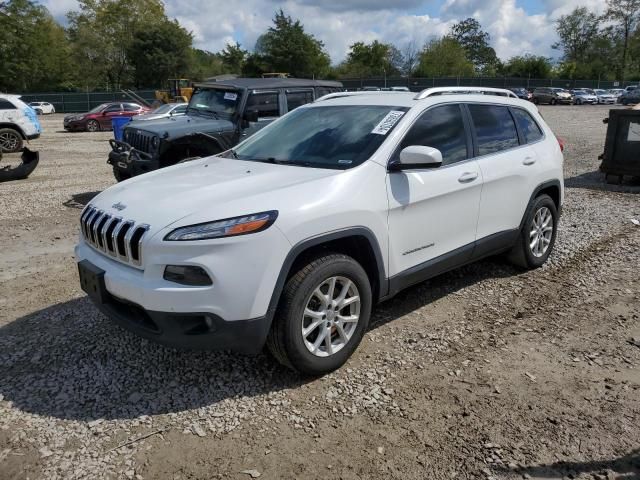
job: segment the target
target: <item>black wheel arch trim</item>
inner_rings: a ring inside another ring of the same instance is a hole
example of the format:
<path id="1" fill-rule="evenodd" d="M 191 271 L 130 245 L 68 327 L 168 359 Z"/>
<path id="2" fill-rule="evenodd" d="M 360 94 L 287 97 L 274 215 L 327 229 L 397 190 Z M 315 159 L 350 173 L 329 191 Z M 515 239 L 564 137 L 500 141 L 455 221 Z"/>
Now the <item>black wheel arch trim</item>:
<path id="1" fill-rule="evenodd" d="M 558 204 L 556 208 L 559 217 L 562 209 L 562 186 L 560 181 L 556 179 L 554 180 L 546 181 L 537 186 L 534 190 L 527 205 L 520 224 L 519 229 L 521 230 L 523 227 L 529 210 L 533 204 L 534 200 L 538 196 L 540 192 L 550 187 L 554 187 L 558 188 L 559 195 Z"/>
<path id="2" fill-rule="evenodd" d="M 27 137 L 21 127 L 17 125 L 12 123 L 0 122 L 0 129 L 5 128 L 11 129 L 14 130 L 19 133 L 23 140 L 27 140 Z"/>
<path id="3" fill-rule="evenodd" d="M 299 242 L 291 248 L 284 261 L 277 279 L 270 301 L 266 317 L 269 327 L 276 311 L 285 284 L 295 260 L 304 252 L 310 248 L 333 241 L 351 237 L 360 236 L 365 238 L 369 243 L 375 257 L 379 286 L 377 297 L 373 298 L 374 304 L 380 299 L 387 296 L 389 287 L 389 283 L 385 273 L 383 256 L 378 242 L 373 232 L 366 227 L 361 226 L 357 227 L 351 227 L 305 239 Z"/>

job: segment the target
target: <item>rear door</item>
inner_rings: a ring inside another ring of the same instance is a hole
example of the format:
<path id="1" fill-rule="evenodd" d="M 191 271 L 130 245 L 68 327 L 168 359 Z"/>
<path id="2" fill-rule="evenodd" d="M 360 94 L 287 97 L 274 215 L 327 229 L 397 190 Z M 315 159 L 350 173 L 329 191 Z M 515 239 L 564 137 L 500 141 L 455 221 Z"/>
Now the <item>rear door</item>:
<path id="1" fill-rule="evenodd" d="M 536 171 L 540 165 L 534 145 L 544 137 L 542 131 L 530 114 L 524 109 L 504 105 L 482 104 L 467 104 L 473 128 L 474 150 L 483 178 L 483 186 L 478 219 L 477 239 L 481 240 L 498 233 L 513 233 L 519 226 L 537 178 Z"/>
<path id="2" fill-rule="evenodd" d="M 468 128 L 461 105 L 453 103 L 433 107 L 425 111 L 416 121 L 405 136 L 391 160 L 395 160 L 403 148 L 412 145 L 422 145 L 436 148 L 442 152 L 443 164 L 437 168 L 390 172 L 387 176 L 387 192 L 389 203 L 390 274 L 395 275 L 403 272 L 407 275 L 413 275 L 409 269 L 419 270 L 427 268 L 425 263 L 448 254 L 453 264 L 462 263 L 470 258 L 475 237 L 482 184 L 481 172 L 476 161 L 472 159 L 471 143 Z M 410 281 L 401 287 L 416 282 Z"/>
<path id="3" fill-rule="evenodd" d="M 300 106 L 310 103 L 314 101 L 314 92 L 312 88 L 306 89 L 287 89 L 285 92 L 285 97 L 286 111 L 289 112 Z"/>

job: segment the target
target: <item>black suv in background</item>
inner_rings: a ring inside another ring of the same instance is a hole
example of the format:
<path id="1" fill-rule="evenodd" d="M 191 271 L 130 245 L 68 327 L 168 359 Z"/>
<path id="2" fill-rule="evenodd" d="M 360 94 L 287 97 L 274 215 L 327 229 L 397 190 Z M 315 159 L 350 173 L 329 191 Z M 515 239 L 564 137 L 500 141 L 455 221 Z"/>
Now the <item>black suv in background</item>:
<path id="1" fill-rule="evenodd" d="M 112 165 L 115 178 L 119 181 L 147 172 L 175 164 L 183 160 L 209 156 L 227 150 L 287 112 L 327 94 L 342 91 L 341 82 L 285 78 L 238 78 L 217 82 L 196 84 L 185 115 L 139 123 L 134 123 L 124 129 L 123 141 L 110 140 L 112 150 L 109 154 L 108 163 Z"/>
<path id="2" fill-rule="evenodd" d="M 640 88 L 636 88 L 625 93 L 620 96 L 619 101 L 621 103 L 624 105 L 635 104 L 640 103 Z"/>

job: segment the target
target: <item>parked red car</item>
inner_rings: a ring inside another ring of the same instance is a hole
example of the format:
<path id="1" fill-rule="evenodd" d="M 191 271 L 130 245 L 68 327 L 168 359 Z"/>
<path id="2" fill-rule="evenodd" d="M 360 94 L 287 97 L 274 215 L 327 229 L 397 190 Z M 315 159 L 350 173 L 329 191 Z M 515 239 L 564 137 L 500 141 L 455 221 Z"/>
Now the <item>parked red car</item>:
<path id="1" fill-rule="evenodd" d="M 64 128 L 69 131 L 86 131 L 93 132 L 103 130 L 112 130 L 112 117 L 130 117 L 152 111 L 147 107 L 134 103 L 114 102 L 102 104 L 85 113 L 68 115 L 64 117 Z"/>

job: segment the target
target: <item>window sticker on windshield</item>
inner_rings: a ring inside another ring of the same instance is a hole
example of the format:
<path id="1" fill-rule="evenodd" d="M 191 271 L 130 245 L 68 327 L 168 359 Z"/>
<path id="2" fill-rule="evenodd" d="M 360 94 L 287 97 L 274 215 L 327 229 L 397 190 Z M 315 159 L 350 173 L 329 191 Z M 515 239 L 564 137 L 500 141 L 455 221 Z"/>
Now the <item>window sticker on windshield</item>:
<path id="1" fill-rule="evenodd" d="M 371 132 L 372 134 L 385 135 L 387 134 L 404 114 L 406 112 L 400 111 L 396 111 L 392 110 L 385 116 Z"/>
<path id="2" fill-rule="evenodd" d="M 630 122 L 629 127 L 627 141 L 632 142 L 640 142 L 640 123 Z"/>
<path id="3" fill-rule="evenodd" d="M 225 92 L 224 96 L 224 100 L 228 100 L 233 101 L 237 100 L 237 93 L 227 92 Z"/>

